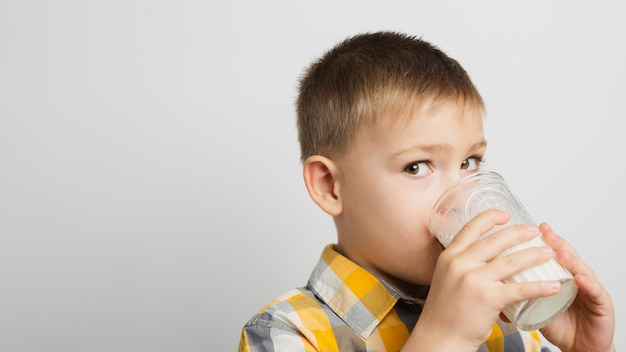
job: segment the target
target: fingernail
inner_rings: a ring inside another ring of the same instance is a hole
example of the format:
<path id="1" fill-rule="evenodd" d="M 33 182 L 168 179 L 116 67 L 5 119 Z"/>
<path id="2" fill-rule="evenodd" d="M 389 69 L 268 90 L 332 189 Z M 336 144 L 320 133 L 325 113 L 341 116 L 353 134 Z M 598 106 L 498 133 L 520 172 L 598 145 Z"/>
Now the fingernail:
<path id="1" fill-rule="evenodd" d="M 539 230 L 537 226 L 538 225 L 532 224 L 528 224 L 527 227 L 529 231 L 534 232 L 538 232 Z"/>
<path id="2" fill-rule="evenodd" d="M 499 210 L 499 216 L 503 217 L 507 217 L 509 216 L 509 212 L 506 210 L 499 209 L 498 212 Z"/>
<path id="3" fill-rule="evenodd" d="M 554 250 L 549 246 L 544 246 L 541 248 L 544 253 L 547 254 L 553 254 L 554 252 Z"/>
<path id="4" fill-rule="evenodd" d="M 561 288 L 561 284 L 560 281 L 551 281 L 550 283 L 550 287 L 553 289 L 559 289 Z"/>

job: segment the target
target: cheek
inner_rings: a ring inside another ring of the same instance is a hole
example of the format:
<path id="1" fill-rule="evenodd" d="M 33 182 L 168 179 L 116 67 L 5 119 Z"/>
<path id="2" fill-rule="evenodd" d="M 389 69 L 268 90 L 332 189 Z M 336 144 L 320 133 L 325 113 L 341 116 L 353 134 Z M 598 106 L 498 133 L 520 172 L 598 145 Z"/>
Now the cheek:
<path id="1" fill-rule="evenodd" d="M 429 236 L 428 223 L 431 211 L 433 202 L 426 194 L 418 192 L 407 192 L 406 189 L 404 193 L 396 199 L 399 200 L 393 206 L 394 211 L 393 219 L 388 219 L 392 222 L 391 226 L 396 226 L 400 230 L 406 232 L 406 236 L 413 238 L 423 238 L 425 234 Z"/>
<path id="2" fill-rule="evenodd" d="M 407 199 L 408 204 L 409 202 L 414 209 L 424 216 L 428 216 L 431 210 L 438 199 L 443 193 L 443 189 L 439 190 L 436 183 L 435 183 L 428 180 L 423 182 L 411 184 L 403 189 L 403 193 Z"/>
<path id="3" fill-rule="evenodd" d="M 430 236 L 430 231 L 428 227 L 429 219 L 432 212 L 434 206 L 440 195 L 435 192 L 424 192 L 420 197 L 418 203 L 415 208 L 415 216 L 418 220 L 418 225 L 421 231 L 425 232 Z"/>

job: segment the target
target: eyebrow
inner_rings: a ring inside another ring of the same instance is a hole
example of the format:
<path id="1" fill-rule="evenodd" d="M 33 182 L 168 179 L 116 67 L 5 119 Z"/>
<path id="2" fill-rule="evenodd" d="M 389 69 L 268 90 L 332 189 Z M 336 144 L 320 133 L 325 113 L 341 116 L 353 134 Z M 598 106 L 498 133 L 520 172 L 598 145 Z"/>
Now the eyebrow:
<path id="1" fill-rule="evenodd" d="M 410 154 L 417 151 L 422 152 L 434 153 L 451 152 L 453 149 L 451 145 L 447 144 L 430 144 L 428 145 L 419 145 L 408 148 L 393 154 L 391 158 L 399 158 L 406 154 Z M 472 145 L 468 150 L 471 151 L 475 151 L 484 148 L 488 145 L 485 139 Z"/>

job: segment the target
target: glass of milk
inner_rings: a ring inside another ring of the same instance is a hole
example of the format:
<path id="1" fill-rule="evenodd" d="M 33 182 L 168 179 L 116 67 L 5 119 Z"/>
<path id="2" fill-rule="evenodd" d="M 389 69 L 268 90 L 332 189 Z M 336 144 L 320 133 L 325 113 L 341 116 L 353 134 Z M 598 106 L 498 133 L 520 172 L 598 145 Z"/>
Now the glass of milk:
<path id="1" fill-rule="evenodd" d="M 512 217 L 507 224 L 495 227 L 487 236 L 505 226 L 516 224 L 528 224 L 534 222 L 523 206 L 512 193 L 500 175 L 491 171 L 479 171 L 460 180 L 444 193 L 436 203 L 430 215 L 429 224 L 430 231 L 441 243 L 444 247 L 448 246 L 454 237 L 468 221 L 480 213 L 488 209 L 499 209 L 508 211 Z M 548 261 L 520 272 L 503 281 L 506 283 L 545 280 L 558 280 L 562 283 L 560 291 L 555 295 L 517 302 L 506 307 L 503 312 L 510 321 L 523 330 L 534 330 L 545 326 L 567 309 L 573 301 L 577 293 L 577 289 L 572 274 L 553 258 Z M 545 246 L 540 233 L 535 239 L 504 251 L 500 256 L 504 256 L 519 250 L 533 246 Z"/>

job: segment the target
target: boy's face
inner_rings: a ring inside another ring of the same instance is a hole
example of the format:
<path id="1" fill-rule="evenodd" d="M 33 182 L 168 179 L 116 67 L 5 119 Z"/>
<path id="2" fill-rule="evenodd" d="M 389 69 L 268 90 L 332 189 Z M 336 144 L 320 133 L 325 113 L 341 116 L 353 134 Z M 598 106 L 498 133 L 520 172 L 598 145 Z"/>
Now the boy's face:
<path id="1" fill-rule="evenodd" d="M 428 230 L 428 217 L 435 202 L 448 187 L 465 175 L 476 172 L 486 148 L 483 132 L 482 116 L 477 112 L 461 111 L 455 102 L 442 102 L 435 106 L 431 105 L 408 119 L 384 116 L 360 130 L 348 154 L 337 162 L 339 170 L 339 192 L 343 210 L 335 219 L 339 235 L 338 242 L 339 251 L 380 278 L 410 294 L 414 294 L 418 286 L 430 285 L 437 259 L 443 248 Z"/>

